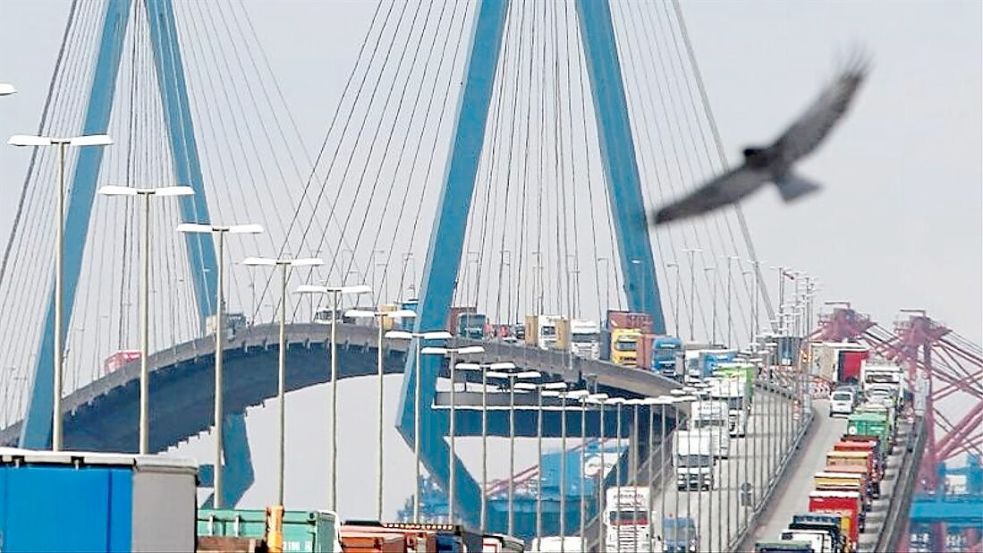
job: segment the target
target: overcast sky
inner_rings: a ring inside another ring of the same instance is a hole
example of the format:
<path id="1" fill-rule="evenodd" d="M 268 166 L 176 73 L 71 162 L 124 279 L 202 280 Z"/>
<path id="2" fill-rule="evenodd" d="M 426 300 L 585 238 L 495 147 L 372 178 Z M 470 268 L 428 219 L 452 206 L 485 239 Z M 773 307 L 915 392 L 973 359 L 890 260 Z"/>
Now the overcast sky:
<path id="1" fill-rule="evenodd" d="M 783 264 L 810 272 L 822 279 L 824 299 L 848 300 L 890 329 L 898 308 L 921 308 L 977 343 L 983 341 L 983 207 L 981 161 L 981 4 L 977 0 L 937 2 L 798 2 L 745 0 L 685 2 L 682 7 L 729 159 L 735 161 L 742 146 L 770 141 L 813 97 L 834 71 L 836 59 L 858 45 L 873 58 L 872 71 L 848 117 L 816 155 L 801 165 L 800 172 L 826 185 L 822 193 L 791 207 L 782 206 L 774 190 L 765 190 L 743 203 L 758 253 L 769 264 Z M 281 2 L 245 1 L 286 98 L 312 151 L 320 142 L 374 7 L 370 2 Z M 0 101 L 0 135 L 35 129 L 63 27 L 68 2 L 0 0 L 0 82 L 13 82 L 22 93 Z M 299 462 L 309 476 L 289 482 L 288 492 L 303 505 L 316 506 L 312 490 L 324 489 L 325 480 L 315 475 L 319 454 L 306 451 Z M 27 153 L 0 147 L 0 189 L 6 201 L 20 188 Z M 273 412 L 255 409 L 249 414 L 253 451 L 272 451 Z M 299 392 L 292 416 L 324 421 L 318 388 Z M 393 466 L 409 463 L 408 450 L 390 435 Z M 247 496 L 247 504 L 261 505 L 272 484 L 266 481 Z M 0 205 L 0 229 L 7 233 L 13 214 L 10 200 Z M 354 400 L 372 392 L 369 383 L 352 383 L 346 395 Z M 301 425 L 293 430 L 297 446 L 313 428 Z M 208 454 L 207 440 L 185 449 L 190 454 Z M 345 458 L 353 472 L 361 461 L 358 454 Z M 392 494 L 392 509 L 408 489 Z M 265 472 L 273 465 L 257 458 L 258 468 Z M 372 501 L 365 497 L 356 510 L 369 509 Z M 359 488 L 350 483 L 353 502 Z"/>

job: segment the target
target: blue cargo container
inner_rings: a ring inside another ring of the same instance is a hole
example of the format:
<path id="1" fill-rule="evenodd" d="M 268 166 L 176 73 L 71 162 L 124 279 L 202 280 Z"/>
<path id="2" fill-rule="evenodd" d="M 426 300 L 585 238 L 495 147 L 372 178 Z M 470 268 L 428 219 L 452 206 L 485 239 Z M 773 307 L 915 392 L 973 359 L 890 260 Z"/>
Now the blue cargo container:
<path id="1" fill-rule="evenodd" d="M 668 378 L 675 378 L 682 377 L 682 365 L 683 345 L 681 340 L 677 337 L 666 335 L 655 336 L 652 347 L 652 365 L 651 369 L 658 374 Z"/>
<path id="2" fill-rule="evenodd" d="M 191 461 L 147 455 L 36 451 L 12 448 L 0 448 L 0 551 L 29 553 L 76 551 L 96 552 L 155 551 L 193 551 L 195 547 L 195 524 L 197 464 Z"/>

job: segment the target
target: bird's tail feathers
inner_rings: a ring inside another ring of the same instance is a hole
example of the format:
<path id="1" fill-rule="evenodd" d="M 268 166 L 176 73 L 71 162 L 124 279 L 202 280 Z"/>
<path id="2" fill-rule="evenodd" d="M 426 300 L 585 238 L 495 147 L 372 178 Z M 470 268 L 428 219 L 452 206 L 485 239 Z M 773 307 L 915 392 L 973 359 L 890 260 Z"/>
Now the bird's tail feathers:
<path id="1" fill-rule="evenodd" d="M 783 201 L 787 203 L 796 200 L 801 197 L 817 191 L 822 188 L 819 184 L 791 173 L 787 173 L 774 181 L 781 195 Z"/>

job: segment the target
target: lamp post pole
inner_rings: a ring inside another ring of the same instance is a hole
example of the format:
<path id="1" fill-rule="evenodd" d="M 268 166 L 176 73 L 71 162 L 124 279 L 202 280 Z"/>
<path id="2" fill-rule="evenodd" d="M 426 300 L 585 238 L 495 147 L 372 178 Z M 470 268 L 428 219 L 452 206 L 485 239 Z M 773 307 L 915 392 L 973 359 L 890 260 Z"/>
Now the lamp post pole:
<path id="1" fill-rule="evenodd" d="M 52 415 L 52 451 L 61 451 L 63 443 L 63 426 L 61 410 L 63 383 L 63 363 L 64 359 L 63 318 L 64 284 L 63 280 L 65 199 L 65 159 L 67 146 L 106 146 L 112 144 L 112 139 L 106 135 L 92 135 L 61 138 L 38 136 L 15 135 L 8 140 L 8 144 L 15 146 L 56 146 L 58 150 L 58 178 L 55 267 L 54 329 L 53 342 L 53 392 Z M 0 95 L 8 95 L 17 92 L 11 85 L 0 85 Z"/>
<path id="2" fill-rule="evenodd" d="M 603 532 L 604 524 L 600 522 L 604 513 L 604 501 L 605 491 L 604 487 L 606 462 L 605 461 L 605 424 L 604 419 L 605 405 L 608 395 L 603 393 L 595 393 L 588 396 L 587 400 L 598 407 L 599 414 L 599 447 L 600 465 L 598 471 L 597 484 L 596 511 L 598 520 L 597 539 L 598 547 L 604 547 L 604 537 Z M 597 389 L 595 380 L 595 390 Z"/>
<path id="3" fill-rule="evenodd" d="M 695 254 L 703 250 L 695 248 L 690 248 L 683 251 L 688 254 L 689 260 L 690 284 L 689 317 L 689 327 L 690 341 L 695 342 L 695 305 L 696 301 L 695 290 Z"/>
<path id="4" fill-rule="evenodd" d="M 287 278 L 289 269 L 296 266 L 317 266 L 323 263 L 321 259 L 310 258 L 300 259 L 275 259 L 252 257 L 244 260 L 243 264 L 249 266 L 276 266 L 280 268 L 281 284 L 281 293 L 279 319 L 278 376 L 278 453 L 276 486 L 277 494 L 277 505 L 284 507 L 285 455 L 285 406 L 286 368 L 286 332 L 285 328 L 287 292 Z"/>
<path id="5" fill-rule="evenodd" d="M 332 307 L 330 324 L 331 328 L 329 335 L 331 396 L 331 429 L 330 442 L 331 472 L 330 509 L 338 511 L 337 487 L 338 473 L 338 449 L 337 445 L 338 433 L 338 403 L 337 399 L 338 385 L 337 340 L 337 325 L 343 320 L 339 313 L 341 295 L 371 293 L 372 289 L 367 285 L 339 286 L 302 285 L 296 289 L 296 293 L 330 294 L 332 299 Z"/>
<path id="6" fill-rule="evenodd" d="M 680 265 L 676 262 L 666 263 L 666 269 L 670 268 L 675 269 L 676 276 L 674 289 L 675 289 L 673 304 L 674 330 L 677 337 L 680 335 L 680 322 L 679 318 L 680 306 Z"/>
<path id="7" fill-rule="evenodd" d="M 714 273 L 716 269 L 715 267 L 704 267 L 704 272 L 710 275 L 712 292 L 711 293 L 711 332 L 710 339 L 711 345 L 716 345 L 717 319 L 717 281 Z"/>
<path id="8" fill-rule="evenodd" d="M 215 455 L 213 491 L 213 506 L 220 509 L 223 503 L 222 488 L 222 453 L 223 445 L 222 426 L 224 411 L 222 390 L 225 322 L 224 287 L 224 234 L 255 234 L 263 232 L 263 227 L 251 224 L 223 226 L 194 223 L 182 223 L 177 226 L 178 232 L 189 233 L 211 234 L 216 243 L 218 262 L 215 337 L 215 398 L 214 407 Z"/>
<path id="9" fill-rule="evenodd" d="M 149 453 L 149 370 L 148 366 L 149 344 L 149 288 L 150 246 L 150 212 L 151 196 L 181 196 L 194 194 L 192 187 L 176 186 L 142 189 L 118 186 L 104 186 L 99 189 L 99 194 L 109 196 L 143 196 L 143 222 L 141 252 L 140 317 L 140 348 L 141 356 L 140 379 L 139 447 L 139 453 L 144 455 Z"/>
<path id="10" fill-rule="evenodd" d="M 458 367 L 457 358 L 460 355 L 477 354 L 484 353 L 484 348 L 480 346 L 466 346 L 458 348 L 428 347 L 422 349 L 422 355 L 432 354 L 449 356 L 449 366 L 451 385 L 451 400 L 449 425 L 450 439 L 450 445 L 448 462 L 449 466 L 449 485 L 448 489 L 449 499 L 448 504 L 449 508 L 448 515 L 450 522 L 455 522 L 456 473 L 456 371 Z"/>

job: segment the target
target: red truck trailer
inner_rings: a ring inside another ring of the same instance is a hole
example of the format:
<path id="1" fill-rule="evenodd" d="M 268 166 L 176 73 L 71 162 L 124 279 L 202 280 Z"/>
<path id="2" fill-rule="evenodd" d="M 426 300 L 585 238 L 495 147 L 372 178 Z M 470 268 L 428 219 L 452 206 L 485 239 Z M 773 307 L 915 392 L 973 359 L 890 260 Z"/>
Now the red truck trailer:
<path id="1" fill-rule="evenodd" d="M 808 512 L 817 513 L 823 513 L 838 514 L 842 516 L 841 522 L 843 533 L 851 538 L 852 550 L 856 550 L 859 538 L 859 528 L 862 506 L 862 499 L 859 493 L 855 492 L 823 491 L 812 491 L 809 496 Z"/>
<path id="2" fill-rule="evenodd" d="M 607 322 L 608 330 L 612 330 L 620 328 L 624 328 L 639 329 L 643 334 L 652 332 L 652 316 L 646 313 L 633 312 L 620 310 L 608 310 L 607 315 Z"/>

